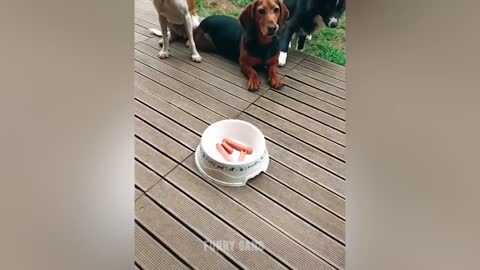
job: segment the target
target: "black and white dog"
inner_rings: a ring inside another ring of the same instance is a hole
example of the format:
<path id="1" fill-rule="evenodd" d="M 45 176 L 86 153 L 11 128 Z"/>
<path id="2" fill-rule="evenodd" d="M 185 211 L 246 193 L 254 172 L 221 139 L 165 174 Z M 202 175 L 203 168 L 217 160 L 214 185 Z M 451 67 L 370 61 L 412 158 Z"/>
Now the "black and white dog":
<path id="1" fill-rule="evenodd" d="M 331 28 L 337 27 L 339 18 L 345 10 L 345 0 L 283 0 L 288 9 L 290 15 L 287 21 L 285 30 L 280 39 L 280 46 L 279 65 L 282 66 L 286 63 L 288 48 L 294 34 L 298 35 L 298 42 L 297 49 L 303 49 L 306 38 L 325 25 Z"/>

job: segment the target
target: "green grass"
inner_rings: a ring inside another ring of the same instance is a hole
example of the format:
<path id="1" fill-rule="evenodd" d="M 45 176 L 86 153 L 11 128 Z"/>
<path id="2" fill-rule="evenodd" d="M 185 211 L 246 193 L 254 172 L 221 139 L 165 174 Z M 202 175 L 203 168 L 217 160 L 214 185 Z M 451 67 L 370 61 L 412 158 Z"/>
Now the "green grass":
<path id="1" fill-rule="evenodd" d="M 346 64 L 346 50 L 345 46 L 346 42 L 346 30 L 345 26 L 346 22 L 346 18 L 344 14 L 339 20 L 339 24 L 337 28 L 324 28 L 320 31 L 315 34 L 311 41 L 306 43 L 306 47 L 304 51 L 309 54 L 322 58 L 340 65 L 345 66 Z"/>
<path id="2" fill-rule="evenodd" d="M 251 0 L 232 0 L 232 1 L 235 5 L 240 7 L 244 7 L 250 3 L 251 2 L 253 1 Z"/>
<path id="3" fill-rule="evenodd" d="M 304 51 L 306 53 L 329 61 L 344 66 L 346 65 L 346 16 L 344 15 L 340 18 L 338 27 L 333 29 L 331 28 L 324 28 L 313 36 L 312 40 L 307 42 Z M 233 10 L 220 10 L 214 1 L 210 1 L 210 5 L 207 4 L 207 0 L 195 0 L 196 8 L 198 15 L 202 17 L 206 17 L 212 15 L 226 15 L 236 17 L 238 17 L 243 7 L 250 3 L 253 0 L 225 0 L 234 4 L 237 8 Z"/>
<path id="4" fill-rule="evenodd" d="M 208 16 L 206 8 L 205 0 L 195 0 L 195 8 L 198 15 L 198 16 L 203 17 L 204 17 Z"/>

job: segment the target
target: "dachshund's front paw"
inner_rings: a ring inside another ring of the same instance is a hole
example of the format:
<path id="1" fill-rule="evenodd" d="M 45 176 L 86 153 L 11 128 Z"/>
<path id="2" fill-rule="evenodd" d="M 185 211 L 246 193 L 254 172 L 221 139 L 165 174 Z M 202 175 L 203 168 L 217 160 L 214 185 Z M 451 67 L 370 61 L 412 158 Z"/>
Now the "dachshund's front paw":
<path id="1" fill-rule="evenodd" d="M 283 85 L 283 84 L 280 78 L 276 76 L 273 76 L 269 78 L 269 83 L 272 87 L 276 89 L 280 89 Z"/>
<path id="2" fill-rule="evenodd" d="M 248 90 L 251 91 L 255 91 L 259 89 L 260 88 L 260 84 L 259 80 L 255 77 L 254 78 L 250 78 L 248 82 Z"/>

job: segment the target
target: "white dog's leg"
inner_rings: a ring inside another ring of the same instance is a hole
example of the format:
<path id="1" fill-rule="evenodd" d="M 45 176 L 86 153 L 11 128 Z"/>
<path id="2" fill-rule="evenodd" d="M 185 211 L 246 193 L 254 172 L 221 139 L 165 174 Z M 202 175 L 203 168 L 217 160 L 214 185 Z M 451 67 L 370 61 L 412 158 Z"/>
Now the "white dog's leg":
<path id="1" fill-rule="evenodd" d="M 162 30 L 160 30 L 153 28 L 149 28 L 150 33 L 156 36 L 160 37 L 159 42 L 159 46 L 162 47 L 163 45 L 163 35 L 161 31 Z M 170 31 L 168 30 L 167 29 L 168 37 L 169 38 L 171 42 L 172 41 L 172 37 Z"/>
<path id="2" fill-rule="evenodd" d="M 192 17 L 192 28 L 195 29 L 199 26 L 200 22 L 200 20 L 199 16 L 195 15 L 190 16 Z"/>
<path id="3" fill-rule="evenodd" d="M 162 36 L 164 37 L 163 39 L 163 45 L 158 55 L 159 58 L 163 59 L 168 57 L 169 55 L 169 47 L 170 45 L 169 38 L 164 38 L 167 37 L 168 37 L 167 28 L 167 18 L 163 16 L 159 15 L 159 19 L 161 28 Z"/>
<path id="4" fill-rule="evenodd" d="M 185 15 L 185 25 L 188 36 L 189 42 L 192 52 L 192 60 L 195 62 L 201 62 L 202 59 L 198 52 L 196 48 L 196 45 L 193 38 L 193 29 L 192 16 L 188 13 L 189 14 Z"/>
<path id="5" fill-rule="evenodd" d="M 287 56 L 287 52 L 280 51 L 279 58 L 278 57 L 279 64 L 277 65 L 281 66 L 284 66 L 286 63 Z"/>

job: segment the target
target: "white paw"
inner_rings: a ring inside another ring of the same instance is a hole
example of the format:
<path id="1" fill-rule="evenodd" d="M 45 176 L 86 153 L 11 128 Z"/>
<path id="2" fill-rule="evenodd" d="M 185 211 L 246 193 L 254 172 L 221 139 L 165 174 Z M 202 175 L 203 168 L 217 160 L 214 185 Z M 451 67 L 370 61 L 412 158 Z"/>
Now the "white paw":
<path id="1" fill-rule="evenodd" d="M 312 35 L 310 34 L 311 35 L 307 35 L 306 38 L 309 42 L 310 41 L 312 40 Z"/>
<path id="2" fill-rule="evenodd" d="M 279 65 L 280 66 L 284 66 L 286 63 L 287 56 L 287 52 L 280 52 L 279 59 L 278 57 Z"/>
<path id="3" fill-rule="evenodd" d="M 195 62 L 200 63 L 202 59 L 200 55 L 197 53 L 198 54 L 193 54 L 192 56 L 192 60 Z"/>
<path id="4" fill-rule="evenodd" d="M 190 48 L 190 42 L 191 41 L 187 40 L 185 46 L 188 48 Z"/>
<path id="5" fill-rule="evenodd" d="M 164 59 L 168 57 L 169 57 L 169 52 L 167 51 L 161 50 L 158 55 L 158 56 L 160 59 Z"/>

